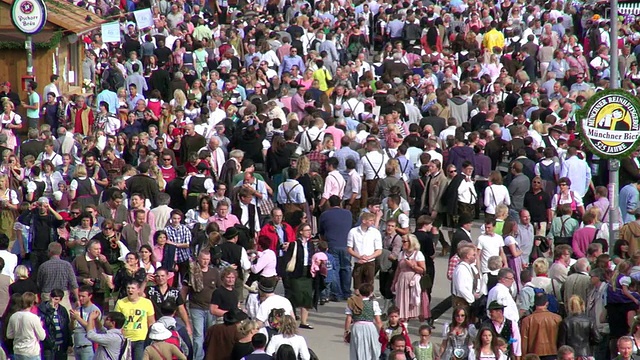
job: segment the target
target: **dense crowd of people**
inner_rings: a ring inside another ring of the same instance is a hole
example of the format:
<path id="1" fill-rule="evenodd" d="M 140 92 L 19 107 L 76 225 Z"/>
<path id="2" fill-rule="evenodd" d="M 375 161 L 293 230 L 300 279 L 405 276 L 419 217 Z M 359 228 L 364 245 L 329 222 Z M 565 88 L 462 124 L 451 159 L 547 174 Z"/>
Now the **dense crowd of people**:
<path id="1" fill-rule="evenodd" d="M 105 43 L 98 29 L 83 36 L 82 90 L 72 95 L 56 73 L 42 89 L 35 81 L 28 83 L 24 102 L 7 81 L 0 88 L 3 107 L 0 136 L 0 353 L 16 360 L 62 360 L 72 353 L 77 360 L 162 360 L 317 359 L 301 334 L 314 329 L 311 310 L 332 301 L 345 304 L 344 342 L 349 343 L 350 360 L 611 359 L 631 360 L 640 356 L 640 290 L 640 149 L 620 163 L 620 208 L 610 207 L 606 176 L 608 164 L 585 148 L 575 116 L 593 94 L 610 86 L 610 34 L 619 33 L 618 69 L 622 88 L 634 94 L 640 82 L 636 57 L 640 52 L 640 19 L 623 16 L 618 29 L 611 29 L 601 4 L 561 1 L 418 1 L 412 2 L 327 0 L 98 1 L 72 1 L 121 25 L 121 41 Z M 451 282 L 451 296 L 437 306 L 431 300 L 437 270 Z M 452 320 L 444 325 L 441 344 L 431 340 L 434 320 L 453 307 Z M 151 8 L 154 26 L 138 29 L 132 11 Z M 622 221 L 612 225 L 621 235 L 610 239 L 609 219 L 615 211 Z M 448 256 L 448 269 L 436 269 L 435 257 Z M 408 334 L 409 321 L 420 322 L 417 334 Z M 481 236 L 471 235 L 474 222 L 481 225 Z"/>

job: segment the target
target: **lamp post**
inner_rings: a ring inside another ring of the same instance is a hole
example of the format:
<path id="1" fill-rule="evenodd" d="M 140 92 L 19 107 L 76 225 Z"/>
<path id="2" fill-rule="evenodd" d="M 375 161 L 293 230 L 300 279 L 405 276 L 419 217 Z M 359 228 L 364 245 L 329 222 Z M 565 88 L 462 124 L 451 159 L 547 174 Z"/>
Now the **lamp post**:
<path id="1" fill-rule="evenodd" d="M 609 230 L 610 234 L 609 241 L 612 243 L 617 239 L 618 229 L 616 228 L 620 222 L 618 209 L 618 197 L 619 179 L 618 172 L 620 165 L 619 159 L 609 159 L 609 182 L 608 186 L 609 200 Z M 615 89 L 619 88 L 618 51 L 618 0 L 611 0 L 610 19 L 610 88 Z"/>

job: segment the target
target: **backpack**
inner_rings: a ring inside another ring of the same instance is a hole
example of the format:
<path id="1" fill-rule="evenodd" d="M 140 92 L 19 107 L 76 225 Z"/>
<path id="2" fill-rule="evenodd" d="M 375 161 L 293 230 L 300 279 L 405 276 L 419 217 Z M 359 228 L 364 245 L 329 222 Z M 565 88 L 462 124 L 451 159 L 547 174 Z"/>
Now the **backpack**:
<path id="1" fill-rule="evenodd" d="M 108 352 L 105 352 L 109 360 L 132 360 L 132 355 L 131 340 L 121 335 L 120 336 L 122 340 L 122 343 L 118 359 L 112 359 Z"/>
<path id="2" fill-rule="evenodd" d="M 108 76 L 107 81 L 111 90 L 117 92 L 119 88 L 124 87 L 125 81 L 125 79 L 122 73 L 118 70 L 114 70 L 110 69 Z"/>
<path id="3" fill-rule="evenodd" d="M 534 291 L 534 298 L 536 294 L 546 294 L 548 303 L 547 308 L 550 312 L 557 314 L 561 313 L 560 312 L 560 304 L 555 294 L 552 294 L 546 293 L 544 289 L 536 287 L 531 287 Z M 530 310 L 531 314 L 535 309 L 535 305 L 532 305 L 531 309 Z"/>

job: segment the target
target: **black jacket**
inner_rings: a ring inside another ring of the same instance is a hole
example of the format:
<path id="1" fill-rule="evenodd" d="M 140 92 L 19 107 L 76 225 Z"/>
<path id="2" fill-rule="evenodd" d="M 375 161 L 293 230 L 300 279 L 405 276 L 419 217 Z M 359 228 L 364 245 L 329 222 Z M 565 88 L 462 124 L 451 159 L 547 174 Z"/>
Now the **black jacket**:
<path id="1" fill-rule="evenodd" d="M 153 179 L 147 175 L 142 174 L 138 175 L 134 175 L 126 181 L 126 185 L 129 192 L 128 194 L 129 198 L 133 195 L 132 194 L 138 193 L 142 195 L 151 202 L 152 208 L 158 206 L 157 201 L 157 196 L 160 192 L 159 190 L 158 183 Z"/>
<path id="2" fill-rule="evenodd" d="M 457 248 L 458 244 L 462 241 L 467 241 L 473 243 L 472 239 L 470 237 L 465 230 L 461 229 L 462 228 L 458 228 L 453 231 L 455 232 L 454 233 L 451 242 L 451 247 L 450 258 L 457 253 Z"/>
<path id="3" fill-rule="evenodd" d="M 38 305 L 38 315 L 43 322 L 47 337 L 43 342 L 45 349 L 52 349 L 48 346 L 55 342 L 56 337 L 54 319 L 54 315 L 57 313 L 59 320 L 59 324 L 62 334 L 62 343 L 60 347 L 61 350 L 65 350 L 72 345 L 72 334 L 70 328 L 70 318 L 67 310 L 64 306 L 59 305 L 57 310 L 52 307 L 49 302 L 44 302 Z"/>
<path id="4" fill-rule="evenodd" d="M 573 347 L 576 357 L 588 357 L 593 355 L 590 348 L 590 345 L 596 345 L 602 340 L 594 322 L 585 314 L 581 314 L 579 315 L 570 315 L 561 322 L 558 334 L 558 347 L 565 345 Z"/>
<path id="5" fill-rule="evenodd" d="M 294 243 L 290 243 L 286 253 L 283 255 L 281 264 L 282 264 L 284 270 L 286 270 L 287 265 L 293 256 L 294 249 L 297 247 L 296 256 L 296 262 L 295 267 L 293 272 L 288 273 L 289 278 L 294 278 L 311 277 L 310 270 L 309 272 L 310 266 L 308 266 L 306 273 L 304 270 L 304 253 L 302 242 L 300 239 L 296 239 L 294 247 Z M 316 251 L 313 245 L 310 240 L 307 244 L 308 250 L 308 257 L 309 255 L 308 264 L 310 265 L 312 256 Z"/>

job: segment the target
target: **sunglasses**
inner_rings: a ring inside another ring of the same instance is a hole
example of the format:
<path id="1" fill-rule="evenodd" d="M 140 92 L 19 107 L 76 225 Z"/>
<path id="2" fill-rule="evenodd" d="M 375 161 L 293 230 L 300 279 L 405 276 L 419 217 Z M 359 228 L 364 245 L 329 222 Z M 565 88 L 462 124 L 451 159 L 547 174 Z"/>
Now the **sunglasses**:
<path id="1" fill-rule="evenodd" d="M 450 170 L 449 173 L 453 173 L 457 172 L 457 170 Z"/>

